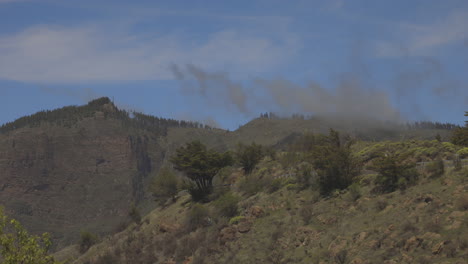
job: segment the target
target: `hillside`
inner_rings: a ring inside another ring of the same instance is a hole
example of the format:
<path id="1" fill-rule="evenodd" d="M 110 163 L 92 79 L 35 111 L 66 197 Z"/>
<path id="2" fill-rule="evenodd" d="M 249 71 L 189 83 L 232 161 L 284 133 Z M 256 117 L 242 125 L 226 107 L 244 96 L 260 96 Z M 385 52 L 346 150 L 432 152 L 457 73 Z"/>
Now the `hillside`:
<path id="1" fill-rule="evenodd" d="M 174 120 L 158 119 L 140 114 L 132 118 L 126 113 L 116 108 L 107 98 L 102 98 L 80 107 L 67 107 L 51 111 L 44 111 L 28 117 L 21 118 L 0 128 L 0 200 L 9 215 L 21 221 L 32 233 L 51 232 L 55 247 L 60 248 L 78 240 L 80 230 L 88 230 L 101 234 L 111 232 L 125 220 L 133 203 L 146 208 L 144 203 L 150 201 L 146 192 L 146 186 L 152 172 L 157 171 L 164 158 L 166 149 L 161 146 L 168 127 L 175 126 L 187 127 L 200 125 L 193 123 L 182 124 Z"/>
<path id="2" fill-rule="evenodd" d="M 348 132 L 359 138 L 369 140 L 421 138 L 432 139 L 439 133 L 446 140 L 451 131 L 444 129 L 411 129 L 378 123 L 364 124 L 360 122 L 313 118 L 309 119 L 289 118 L 258 118 L 232 132 L 220 129 L 214 129 L 195 122 L 180 121 L 155 117 L 139 113 L 131 114 L 119 109 L 107 98 L 100 98 L 82 106 L 70 106 L 50 111 L 43 111 L 0 126 L 0 200 L 8 215 L 19 220 L 33 233 L 51 232 L 56 250 L 79 241 L 79 231 L 86 230 L 104 237 L 127 225 L 129 212 L 134 205 L 144 214 L 158 209 L 148 189 L 149 183 L 158 173 L 162 165 L 167 163 L 176 148 L 187 142 L 199 140 L 210 147 L 222 151 L 234 148 L 237 144 L 254 142 L 276 147 L 279 151 L 305 132 L 325 133 L 331 127 Z"/>
<path id="3" fill-rule="evenodd" d="M 324 198 L 312 187 L 304 189 L 300 187 L 301 164 L 283 167 L 281 158 L 274 160 L 265 157 L 252 175 L 245 176 L 240 169 L 230 168 L 219 176 L 226 182 L 235 183 L 230 187 L 218 189 L 218 195 L 227 194 L 236 198 L 236 213 L 227 217 L 220 212 L 228 200 L 220 198 L 202 205 L 192 202 L 188 194 L 181 194 L 175 202 L 168 201 L 165 206 L 159 207 L 144 217 L 140 223 L 133 223 L 124 230 L 104 238 L 82 255 L 78 252 L 78 245 L 69 247 L 55 255 L 60 259 L 68 259 L 74 264 L 94 263 L 98 264 L 111 263 L 356 263 L 464 263 L 468 255 L 468 229 L 467 222 L 468 199 L 467 192 L 468 162 L 460 172 L 448 166 L 444 174 L 436 178 L 429 177 L 431 170 L 420 167 L 421 176 L 416 184 L 404 190 L 382 194 L 374 193 L 376 172 L 369 170 L 359 176 L 359 188 L 349 188 Z"/>

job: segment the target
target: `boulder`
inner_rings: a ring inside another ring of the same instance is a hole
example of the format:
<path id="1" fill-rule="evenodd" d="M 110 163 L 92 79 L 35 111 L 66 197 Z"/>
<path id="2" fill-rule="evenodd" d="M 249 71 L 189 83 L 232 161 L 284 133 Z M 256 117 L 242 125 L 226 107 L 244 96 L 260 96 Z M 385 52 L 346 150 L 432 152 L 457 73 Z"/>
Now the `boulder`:
<path id="1" fill-rule="evenodd" d="M 237 226 L 237 229 L 239 233 L 245 233 L 249 232 L 252 226 L 252 222 L 248 221 L 244 221 L 240 222 Z"/>

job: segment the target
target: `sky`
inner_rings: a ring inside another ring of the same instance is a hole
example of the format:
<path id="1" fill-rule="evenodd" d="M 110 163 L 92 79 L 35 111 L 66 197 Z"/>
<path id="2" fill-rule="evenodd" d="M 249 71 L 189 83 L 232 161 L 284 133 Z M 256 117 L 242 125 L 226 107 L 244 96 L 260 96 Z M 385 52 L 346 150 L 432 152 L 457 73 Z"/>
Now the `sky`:
<path id="1" fill-rule="evenodd" d="M 348 118 L 376 118 L 384 120 L 426 120 L 462 124 L 468 106 L 468 0 L 428 0 L 396 1 L 370 0 L 284 1 L 280 0 L 194 1 L 52 0 L 0 0 L 0 124 L 46 109 L 53 109 L 68 105 L 81 105 L 94 98 L 108 96 L 121 108 L 164 117 L 198 121 L 232 130 L 265 112 L 271 111 L 284 115 L 299 113 L 314 115 L 336 114 Z"/>

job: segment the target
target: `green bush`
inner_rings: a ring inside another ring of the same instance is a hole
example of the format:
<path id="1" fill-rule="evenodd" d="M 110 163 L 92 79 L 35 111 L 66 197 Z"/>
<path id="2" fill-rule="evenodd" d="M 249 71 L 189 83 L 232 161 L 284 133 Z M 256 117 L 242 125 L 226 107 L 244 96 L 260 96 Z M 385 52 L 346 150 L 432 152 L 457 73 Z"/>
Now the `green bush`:
<path id="1" fill-rule="evenodd" d="M 463 148 L 459 150 L 458 150 L 456 154 L 460 156 L 459 157 L 463 159 L 464 158 L 468 157 L 468 147 L 465 147 Z"/>
<path id="2" fill-rule="evenodd" d="M 360 188 L 358 183 L 354 183 L 348 187 L 348 199 L 353 202 L 360 198 L 361 197 L 361 193 Z"/>
<path id="3" fill-rule="evenodd" d="M 244 220 L 246 218 L 243 216 L 234 216 L 236 217 L 232 217 L 229 221 L 230 226 L 231 225 L 236 224 Z"/>
<path id="4" fill-rule="evenodd" d="M 251 143 L 253 144 L 247 146 L 242 144 L 238 144 L 236 155 L 237 160 L 240 164 L 244 170 L 246 174 L 250 174 L 256 166 L 264 156 L 264 151 L 262 146 L 254 143 Z"/>
<path id="5" fill-rule="evenodd" d="M 150 190 L 155 198 L 161 202 L 166 201 L 169 197 L 174 201 L 179 189 L 178 190 L 179 182 L 176 175 L 167 167 L 163 167 L 160 171 L 157 176 L 153 178 L 150 186 Z"/>
<path id="6" fill-rule="evenodd" d="M 315 147 L 312 151 L 312 158 L 313 164 L 318 174 L 318 180 L 320 191 L 322 195 L 328 195 L 337 189 L 341 190 L 346 188 L 353 183 L 354 178 L 360 173 L 362 167 L 362 163 L 352 152 L 351 147 L 354 142 L 348 138 L 345 140 L 341 140 L 338 132 L 332 129 L 330 129 L 329 135 L 320 139 Z"/>
<path id="7" fill-rule="evenodd" d="M 376 191 L 381 193 L 392 192 L 399 188 L 402 189 L 406 188 L 407 186 L 415 183 L 419 176 L 414 163 L 406 162 L 404 156 L 398 156 L 393 153 L 387 153 L 378 159 L 374 161 L 374 165 L 379 173 L 376 178 L 375 183 L 377 186 Z"/>
<path id="8" fill-rule="evenodd" d="M 79 245 L 81 254 L 82 253 L 86 252 L 89 248 L 98 242 L 98 240 L 97 236 L 90 232 L 86 231 L 82 231 L 80 234 L 80 238 Z"/>
<path id="9" fill-rule="evenodd" d="M 451 142 L 456 145 L 468 147 L 468 127 L 462 127 L 464 128 L 459 128 L 455 129 L 452 135 Z"/>
<path id="10" fill-rule="evenodd" d="M 272 193 L 277 191 L 283 187 L 284 186 L 288 184 L 288 180 L 287 179 L 279 178 L 275 178 L 277 179 L 273 179 L 268 185 L 267 189 L 268 193 Z"/>
<path id="11" fill-rule="evenodd" d="M 289 168 L 293 167 L 303 161 L 305 156 L 303 153 L 290 152 L 286 152 L 281 155 L 278 160 L 282 167 L 285 168 Z"/>
<path id="12" fill-rule="evenodd" d="M 238 202 L 240 201 L 240 197 L 237 196 L 230 192 L 228 192 L 222 196 L 217 200 L 213 203 L 220 216 L 226 217 L 230 218 L 237 215 L 238 213 Z"/>
<path id="13" fill-rule="evenodd" d="M 60 262 L 55 261 L 53 256 L 49 256 L 48 252 L 52 244 L 48 233 L 45 233 L 39 236 L 30 235 L 19 222 L 13 219 L 9 219 L 3 214 L 3 210 L 0 206 L 0 260 L 2 264 L 60 264 Z"/>

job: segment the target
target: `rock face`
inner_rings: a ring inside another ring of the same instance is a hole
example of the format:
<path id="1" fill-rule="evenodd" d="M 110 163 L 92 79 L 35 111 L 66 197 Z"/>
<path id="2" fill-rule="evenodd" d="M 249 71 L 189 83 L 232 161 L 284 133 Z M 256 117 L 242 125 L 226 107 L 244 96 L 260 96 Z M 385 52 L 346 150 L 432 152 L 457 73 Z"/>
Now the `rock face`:
<path id="1" fill-rule="evenodd" d="M 60 247 L 77 241 L 80 230 L 86 229 L 92 232 L 107 232 L 113 229 L 127 216 L 131 203 L 139 203 L 145 199 L 144 183 L 149 179 L 148 174 L 162 161 L 162 153 L 156 140 L 146 135 L 131 135 L 123 129 L 119 123 L 114 120 L 105 120 L 99 117 L 94 117 L 79 122 L 73 127 L 46 125 L 33 128 L 22 128 L 0 135 L 0 205 L 5 207 L 7 214 L 21 221 L 32 233 L 51 232 L 56 245 Z"/>

